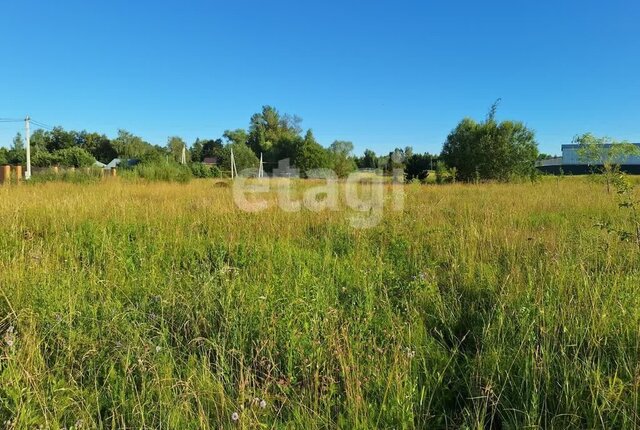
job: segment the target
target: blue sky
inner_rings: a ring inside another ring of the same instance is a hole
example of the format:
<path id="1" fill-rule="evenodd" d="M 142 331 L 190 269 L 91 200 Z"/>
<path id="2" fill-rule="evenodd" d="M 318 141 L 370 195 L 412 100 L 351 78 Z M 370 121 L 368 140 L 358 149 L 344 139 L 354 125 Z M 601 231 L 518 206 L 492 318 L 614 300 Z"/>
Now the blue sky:
<path id="1" fill-rule="evenodd" d="M 541 151 L 555 153 L 576 134 L 587 131 L 640 142 L 640 2 L 632 0 L 440 2 L 418 1 L 246 1 L 53 1 L 3 0 L 0 10 L 0 118 L 29 115 L 45 124 L 103 132 L 112 137 L 120 127 L 162 145 L 170 135 L 180 135 L 190 143 L 197 137 L 216 138 L 226 129 L 247 127 L 250 116 L 265 104 L 275 105 L 280 111 L 300 115 L 324 146 L 336 139 L 353 141 L 358 153 L 369 147 L 379 153 L 410 145 L 418 152 L 438 152 L 449 131 L 465 116 L 482 119 L 495 98 L 503 98 L 498 118 L 521 120 L 536 131 Z M 0 123 L 0 145 L 8 145 L 21 124 Z"/>

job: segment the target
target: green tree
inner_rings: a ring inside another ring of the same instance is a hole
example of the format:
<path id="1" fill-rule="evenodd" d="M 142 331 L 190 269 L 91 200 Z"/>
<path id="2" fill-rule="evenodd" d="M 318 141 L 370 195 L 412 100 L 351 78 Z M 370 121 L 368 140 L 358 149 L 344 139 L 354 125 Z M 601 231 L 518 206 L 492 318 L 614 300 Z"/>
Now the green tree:
<path id="1" fill-rule="evenodd" d="M 199 138 L 198 137 L 192 146 L 190 151 L 191 155 L 191 160 L 195 163 L 200 163 L 204 160 L 203 145 L 203 144 Z"/>
<path id="2" fill-rule="evenodd" d="M 300 135 L 302 130 L 300 126 L 301 118 L 289 115 L 281 115 L 274 107 L 268 106 L 263 106 L 262 111 L 251 116 L 249 131 L 246 143 L 254 152 L 258 156 L 262 153 L 269 161 L 274 162 L 286 158 L 293 158 L 293 154 L 283 154 L 284 148 L 296 148 L 292 144 Z"/>
<path id="3" fill-rule="evenodd" d="M 235 130 L 226 130 L 223 135 L 227 142 L 233 144 L 247 144 L 249 137 L 248 133 L 243 129 L 237 129 Z"/>
<path id="4" fill-rule="evenodd" d="M 48 132 L 46 132 L 42 129 L 36 129 L 30 137 L 31 153 L 35 153 L 39 151 L 48 151 L 47 146 L 48 136 Z"/>
<path id="5" fill-rule="evenodd" d="M 534 132 L 520 122 L 506 121 L 499 123 L 495 120 L 495 113 L 498 105 L 494 103 L 485 122 L 479 123 L 469 118 L 464 118 L 449 135 L 443 147 L 441 158 L 448 166 L 456 168 L 459 178 L 466 181 L 470 181 L 478 179 L 494 179 L 505 181 L 514 176 L 528 176 L 534 168 L 538 153 L 537 145 Z"/>
<path id="6" fill-rule="evenodd" d="M 374 151 L 368 149 L 364 150 L 364 155 L 356 160 L 358 168 L 365 169 L 374 169 L 378 168 L 378 159 Z"/>
<path id="7" fill-rule="evenodd" d="M 6 148 L 0 147 L 0 166 L 8 164 L 8 152 Z"/>
<path id="8" fill-rule="evenodd" d="M 384 165 L 384 169 L 386 173 L 391 173 L 395 169 L 404 169 L 405 165 L 406 158 L 405 154 L 405 150 L 399 148 L 395 148 L 385 159 Z M 407 149 L 411 149 L 408 146 Z"/>
<path id="9" fill-rule="evenodd" d="M 258 169 L 259 165 L 259 160 L 250 148 L 244 144 L 235 144 L 231 143 L 224 146 L 220 152 L 219 157 L 219 164 L 224 171 L 231 172 L 231 149 L 233 149 L 234 157 L 238 172 L 239 172 L 245 169 L 252 168 Z"/>
<path id="10" fill-rule="evenodd" d="M 437 184 L 441 184 L 445 183 L 448 177 L 449 173 L 447 167 L 443 161 L 439 161 L 436 163 L 435 174 L 436 178 L 436 182 Z"/>
<path id="11" fill-rule="evenodd" d="M 356 163 L 352 156 L 353 149 L 354 147 L 352 142 L 348 141 L 338 141 L 336 140 L 330 145 L 329 150 L 331 167 L 338 176 L 339 177 L 346 177 L 350 173 L 357 169 Z"/>
<path id="12" fill-rule="evenodd" d="M 57 154 L 53 154 L 45 150 L 37 150 L 32 154 L 31 159 L 32 166 L 37 167 L 49 167 L 60 164 L 60 158 Z"/>
<path id="13" fill-rule="evenodd" d="M 118 158 L 125 159 L 135 159 L 147 162 L 158 161 L 163 160 L 164 148 L 152 145 L 146 142 L 141 138 L 132 134 L 125 130 L 119 130 L 116 138 L 112 140 L 112 144 L 113 148 L 117 154 Z"/>
<path id="14" fill-rule="evenodd" d="M 414 179 L 417 179 L 421 181 L 425 181 L 429 174 L 429 171 L 436 157 L 428 153 L 422 154 L 414 154 L 407 158 L 405 165 L 405 173 L 406 179 L 410 181 Z"/>
<path id="15" fill-rule="evenodd" d="M 55 127 L 51 132 L 45 132 L 45 137 L 46 147 L 49 152 L 53 152 L 59 150 L 69 148 L 76 146 L 77 140 L 77 133 L 65 131 L 62 127 Z"/>
<path id="16" fill-rule="evenodd" d="M 185 148 L 186 144 L 182 138 L 175 136 L 168 138 L 166 149 L 170 155 L 174 162 L 181 162 L 183 149 Z M 188 158 L 189 153 L 186 157 Z"/>
<path id="17" fill-rule="evenodd" d="M 326 149 L 321 146 L 315 139 L 312 130 L 308 130 L 303 140 L 299 138 L 295 139 L 294 151 L 291 158 L 292 165 L 299 169 L 302 176 L 306 176 L 307 172 L 313 169 L 324 168 L 330 167 L 329 158 Z"/>
<path id="18" fill-rule="evenodd" d="M 607 192 L 611 192 L 611 184 L 614 179 L 620 172 L 620 166 L 626 162 L 630 157 L 640 155 L 640 147 L 625 141 L 619 142 L 608 137 L 597 137 L 590 133 L 586 133 L 573 139 L 573 143 L 580 145 L 577 152 L 580 160 L 596 170 L 601 172 L 606 184 Z"/>
<path id="19" fill-rule="evenodd" d="M 75 146 L 56 151 L 52 154 L 59 159 L 60 164 L 65 167 L 89 167 L 93 165 L 96 161 L 94 157 L 87 151 L 82 148 Z"/>
<path id="20" fill-rule="evenodd" d="M 13 140 L 12 145 L 10 149 L 7 154 L 7 159 L 8 163 L 13 164 L 24 164 L 26 160 L 26 152 L 23 139 L 21 134 L 17 133 Z"/>
<path id="21" fill-rule="evenodd" d="M 76 134 L 76 139 L 79 146 L 87 151 L 97 160 L 106 164 L 117 157 L 117 153 L 113 147 L 109 138 L 103 134 L 93 132 L 91 133 L 84 131 Z"/>
<path id="22" fill-rule="evenodd" d="M 224 145 L 222 139 L 216 139 L 214 140 L 211 139 L 203 141 L 203 158 L 212 157 L 221 158 L 222 152 Z"/>

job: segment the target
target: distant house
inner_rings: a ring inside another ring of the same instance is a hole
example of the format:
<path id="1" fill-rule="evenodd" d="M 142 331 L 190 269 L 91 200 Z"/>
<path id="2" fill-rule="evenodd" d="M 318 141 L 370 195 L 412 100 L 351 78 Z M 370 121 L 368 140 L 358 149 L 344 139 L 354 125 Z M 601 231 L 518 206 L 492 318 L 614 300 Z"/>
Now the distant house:
<path id="1" fill-rule="evenodd" d="M 562 156 L 543 160 L 536 161 L 536 168 L 541 171 L 547 173 L 556 174 L 561 172 L 573 174 L 585 174 L 590 172 L 599 165 L 591 165 L 581 159 L 578 152 L 580 144 L 566 144 L 561 146 L 562 152 Z M 631 156 L 620 161 L 620 166 L 622 171 L 633 174 L 640 174 L 640 156 Z M 606 144 L 603 147 L 605 150 L 612 145 Z M 633 144 L 640 148 L 640 143 Z"/>
<path id="2" fill-rule="evenodd" d="M 140 160 L 136 159 L 126 159 L 124 160 L 119 158 L 115 158 L 107 164 L 102 163 L 97 160 L 94 166 L 102 168 L 106 170 L 109 170 L 113 168 L 117 168 L 123 165 L 123 167 L 132 167 L 139 164 Z"/>
<path id="3" fill-rule="evenodd" d="M 121 164 L 122 160 L 118 158 L 115 158 L 104 167 L 107 169 L 117 168 L 120 164 Z"/>
<path id="4" fill-rule="evenodd" d="M 203 161 L 203 164 L 211 166 L 219 164 L 218 163 L 218 158 L 216 157 L 205 157 Z"/>

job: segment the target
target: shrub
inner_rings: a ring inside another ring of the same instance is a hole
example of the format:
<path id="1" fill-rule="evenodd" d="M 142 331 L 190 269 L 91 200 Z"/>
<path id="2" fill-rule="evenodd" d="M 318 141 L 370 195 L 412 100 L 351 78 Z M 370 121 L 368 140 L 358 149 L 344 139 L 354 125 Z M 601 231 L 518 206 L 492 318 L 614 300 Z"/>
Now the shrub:
<path id="1" fill-rule="evenodd" d="M 448 182 L 450 178 L 450 175 L 448 170 L 444 162 L 440 161 L 438 161 L 436 165 L 435 175 L 436 177 L 436 183 L 438 184 L 442 184 Z"/>
<path id="2" fill-rule="evenodd" d="M 56 182 L 81 183 L 93 183 L 101 181 L 104 173 L 101 168 L 90 168 L 88 169 L 76 170 L 72 171 L 70 170 L 63 171 L 60 173 L 56 173 L 51 170 L 37 173 L 34 174 L 29 182 L 32 183 Z"/>
<path id="3" fill-rule="evenodd" d="M 37 167 L 50 167 L 56 165 L 60 163 L 60 158 L 57 154 L 53 154 L 47 151 L 36 151 L 31 158 L 32 166 Z"/>
<path id="4" fill-rule="evenodd" d="M 197 178 L 216 178 L 221 177 L 221 172 L 217 166 L 212 166 L 206 165 L 202 163 L 193 163 L 190 165 L 190 169 L 193 176 Z"/>
<path id="5" fill-rule="evenodd" d="M 189 167 L 174 163 L 160 162 L 154 163 L 142 163 L 129 170 L 127 170 L 123 177 L 128 178 L 139 178 L 151 181 L 182 182 L 188 182 L 192 177 L 192 173 Z"/>
<path id="6" fill-rule="evenodd" d="M 71 147 L 56 151 L 51 155 L 58 158 L 60 164 L 65 167 L 89 167 L 95 164 L 95 158 L 90 153 L 83 149 L 78 147 Z"/>

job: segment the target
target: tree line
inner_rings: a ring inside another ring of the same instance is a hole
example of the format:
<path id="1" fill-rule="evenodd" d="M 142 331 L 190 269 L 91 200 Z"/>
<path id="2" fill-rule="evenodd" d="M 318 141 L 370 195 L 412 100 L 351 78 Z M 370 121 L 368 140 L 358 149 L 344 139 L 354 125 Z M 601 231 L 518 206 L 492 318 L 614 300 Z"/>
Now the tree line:
<path id="1" fill-rule="evenodd" d="M 262 156 L 265 171 L 272 171 L 280 160 L 288 159 L 303 175 L 313 169 L 323 168 L 332 169 L 341 178 L 358 169 L 375 169 L 390 173 L 397 169 L 403 170 L 407 180 L 425 180 L 429 172 L 435 172 L 437 181 L 491 179 L 506 180 L 513 176 L 527 175 L 533 171 L 538 152 L 534 132 L 519 122 L 510 121 L 498 122 L 495 118 L 497 103 L 490 110 L 485 121 L 479 123 L 469 118 L 464 118 L 449 135 L 440 154 L 414 153 L 412 147 L 396 148 L 386 154 L 379 155 L 367 148 L 362 155 L 354 155 L 354 145 L 351 141 L 337 140 L 327 147 L 322 146 L 316 139 L 311 129 L 303 129 L 301 118 L 295 115 L 282 114 L 273 106 L 264 106 L 261 111 L 251 116 L 248 129 L 226 130 L 219 139 L 197 139 L 190 146 L 179 136 L 169 137 L 165 146 L 154 145 L 125 130 L 119 130 L 115 139 L 96 132 L 64 130 L 61 126 L 49 130 L 37 129 L 31 137 L 32 165 L 37 168 L 58 165 L 69 167 L 85 167 L 93 165 L 96 160 L 106 164 L 115 158 L 137 160 L 141 163 L 179 163 L 182 157 L 183 148 L 187 147 L 187 162 L 196 176 L 214 176 L 230 170 L 232 149 L 238 170 L 257 167 Z M 0 148 L 0 164 L 24 164 L 26 158 L 24 140 L 18 132 L 9 149 Z M 215 168 L 203 163 L 208 159 L 215 159 Z"/>

